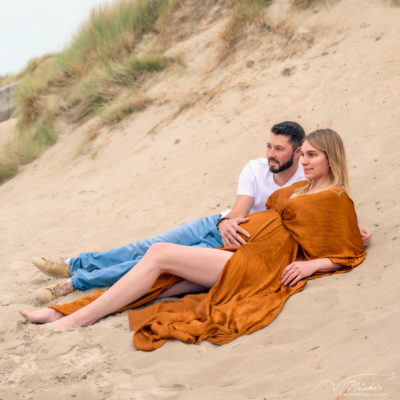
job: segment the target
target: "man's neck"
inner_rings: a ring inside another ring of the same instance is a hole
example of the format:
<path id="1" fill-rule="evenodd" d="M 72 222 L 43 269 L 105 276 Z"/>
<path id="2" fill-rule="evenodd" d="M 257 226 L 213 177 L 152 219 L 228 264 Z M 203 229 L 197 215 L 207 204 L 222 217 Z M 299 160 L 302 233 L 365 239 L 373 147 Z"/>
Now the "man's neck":
<path id="1" fill-rule="evenodd" d="M 296 172 L 298 168 L 298 163 L 299 162 L 295 163 L 289 168 L 283 171 L 276 173 L 273 174 L 273 178 L 275 183 L 279 186 L 284 186 L 293 176 Z"/>

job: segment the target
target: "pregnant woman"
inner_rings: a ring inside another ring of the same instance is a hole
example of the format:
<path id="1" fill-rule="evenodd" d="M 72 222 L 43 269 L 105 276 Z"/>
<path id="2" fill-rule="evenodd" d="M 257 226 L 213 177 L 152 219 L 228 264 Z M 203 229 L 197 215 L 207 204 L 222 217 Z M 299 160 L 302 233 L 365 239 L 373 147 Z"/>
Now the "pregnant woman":
<path id="1" fill-rule="evenodd" d="M 251 333 L 267 325 L 278 315 L 287 299 L 304 288 L 307 279 L 331 273 L 348 271 L 362 262 L 366 255 L 363 246 L 353 203 L 347 193 L 348 188 L 345 152 L 340 135 L 329 129 L 315 131 L 307 136 L 302 146 L 302 163 L 306 180 L 277 191 L 268 199 L 267 210 L 253 214 L 243 226 L 251 235 L 246 244 L 239 247 L 216 249 L 195 248 L 165 243 L 158 243 L 152 246 L 142 260 L 106 292 L 84 297 L 74 302 L 32 312 L 24 310 L 19 312 L 31 322 L 48 323 L 53 330 L 66 330 L 91 325 L 104 316 L 143 305 L 157 298 L 202 291 L 207 293 L 191 294 L 175 301 L 160 302 L 129 313 L 130 326 L 134 331 L 134 341 L 137 348 L 143 350 L 152 350 L 158 348 L 168 339 L 177 339 L 190 343 L 198 343 L 206 339 L 217 344 L 224 344 L 241 335 Z"/>

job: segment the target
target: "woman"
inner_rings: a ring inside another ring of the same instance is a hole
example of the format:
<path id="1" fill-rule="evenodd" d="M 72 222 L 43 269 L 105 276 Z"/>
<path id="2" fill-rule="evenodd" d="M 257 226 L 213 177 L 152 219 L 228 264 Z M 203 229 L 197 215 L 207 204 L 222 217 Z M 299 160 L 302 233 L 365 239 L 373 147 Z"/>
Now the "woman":
<path id="1" fill-rule="evenodd" d="M 150 350 L 158 348 L 168 339 L 174 338 L 191 343 L 199 343 L 205 339 L 218 344 L 226 343 L 241 335 L 250 333 L 270 323 L 279 313 L 288 297 L 302 290 L 307 282 L 304 278 L 319 276 L 337 271 L 344 272 L 361 263 L 365 256 L 353 203 L 346 193 L 348 184 L 344 147 L 339 135 L 334 131 L 328 129 L 316 131 L 307 136 L 302 148 L 302 163 L 307 182 L 301 182 L 277 191 L 268 199 L 266 211 L 253 214 L 243 226 L 252 235 L 246 244 L 236 248 L 211 249 L 195 248 L 163 243 L 153 245 L 139 264 L 103 294 L 99 292 L 67 304 L 33 312 L 21 310 L 21 314 L 30 321 L 44 323 L 52 322 L 53 330 L 66 330 L 90 325 L 105 316 L 144 304 L 157 298 L 211 288 L 207 293 L 190 295 L 173 302 L 162 302 L 129 313 L 130 325 L 135 331 L 134 340 L 137 349 Z"/>

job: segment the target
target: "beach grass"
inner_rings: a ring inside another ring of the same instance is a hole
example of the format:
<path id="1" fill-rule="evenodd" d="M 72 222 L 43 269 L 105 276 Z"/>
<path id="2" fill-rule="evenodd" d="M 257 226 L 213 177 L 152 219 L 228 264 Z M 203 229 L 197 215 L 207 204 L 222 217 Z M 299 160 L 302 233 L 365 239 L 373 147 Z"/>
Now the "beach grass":
<path id="1" fill-rule="evenodd" d="M 19 164 L 17 162 L 7 159 L 9 160 L 5 161 L 0 160 L 0 184 L 10 179 L 15 176 L 18 172 L 19 168 Z"/>
<path id="2" fill-rule="evenodd" d="M 20 167 L 33 161 L 49 147 L 57 141 L 58 135 L 54 125 L 50 119 L 44 119 L 43 121 L 37 122 L 28 130 L 19 130 L 12 141 L 8 144 L 0 161 L 0 184 L 16 175 L 19 171 Z"/>
<path id="3" fill-rule="evenodd" d="M 107 65 L 95 68 L 91 71 L 81 80 L 76 88 L 70 95 L 67 101 L 67 108 L 73 110 L 69 113 L 71 122 L 77 122 L 91 115 L 103 112 L 105 107 L 120 95 L 124 89 L 130 89 L 134 98 L 135 92 L 140 87 L 144 80 L 153 74 L 162 70 L 175 61 L 166 57 L 159 53 L 154 53 L 139 57 L 134 56 L 126 58 L 123 62 L 114 62 Z"/>
<path id="4" fill-rule="evenodd" d="M 108 107 L 100 114 L 100 125 L 114 125 L 118 123 L 124 119 L 129 115 L 136 112 L 144 110 L 152 101 L 144 96 L 139 95 L 135 96 L 129 94 L 124 97 L 120 97 Z"/>
<path id="5" fill-rule="evenodd" d="M 107 64 L 113 61 L 119 61 L 132 52 L 140 41 L 144 34 L 155 30 L 156 23 L 177 6 L 178 1 L 164 0 L 122 0 L 116 3 L 93 10 L 89 21 L 83 25 L 69 47 L 57 56 L 57 67 L 65 73 L 68 77 L 72 76 L 79 77 L 85 74 L 94 66 L 101 64 Z"/>
<path id="6" fill-rule="evenodd" d="M 50 54 L 31 60 L 19 74 L 2 78 L 1 82 L 21 81 L 15 90 L 15 99 L 17 106 L 17 124 L 14 138 L 7 148 L 0 164 L 0 183 L 14 176 L 22 165 L 32 161 L 57 140 L 56 122 L 58 118 L 70 123 L 78 123 L 89 116 L 100 115 L 99 123 L 105 125 L 119 122 L 131 113 L 144 109 L 151 101 L 141 95 L 136 98 L 142 84 L 156 74 L 174 63 L 173 59 L 164 57 L 160 49 L 149 49 L 142 55 L 136 48 L 146 33 L 156 32 L 168 14 L 181 3 L 177 0 L 121 0 L 116 3 L 103 6 L 93 10 L 89 19 L 80 29 L 65 50 L 57 54 Z M 132 96 L 115 101 L 126 88 L 132 90 Z"/>
<path id="7" fill-rule="evenodd" d="M 221 35 L 221 38 L 224 42 L 224 48 L 222 52 L 222 57 L 225 57 L 227 52 L 231 51 L 242 37 L 245 29 L 250 23 L 256 24 L 262 21 L 261 16 L 264 9 L 272 3 L 272 0 L 236 0 L 232 10 L 232 14 Z"/>
<path id="8" fill-rule="evenodd" d="M 131 114 L 145 109 L 153 101 L 145 93 L 150 83 L 162 78 L 161 72 L 172 67 L 183 69 L 185 65 L 182 54 L 173 58 L 165 56 L 166 47 L 163 34 L 172 21 L 180 23 L 179 12 L 175 18 L 175 11 L 188 14 L 204 15 L 209 8 L 213 6 L 213 2 L 198 3 L 182 0 L 121 0 L 93 9 L 89 19 L 80 28 L 67 47 L 59 53 L 46 55 L 31 60 L 21 72 L 11 77 L 3 77 L 2 82 L 8 82 L 10 78 L 20 83 L 15 90 L 15 100 L 17 107 L 17 122 L 14 137 L 0 163 L 0 182 L 14 176 L 22 165 L 32 161 L 58 140 L 60 123 L 80 124 L 90 118 L 96 117 L 95 129 L 88 130 L 90 137 L 97 137 L 92 131 L 98 132 L 102 127 L 118 123 Z M 225 53 L 232 52 L 249 24 L 262 24 L 263 11 L 273 0 L 225 0 L 219 5 L 228 9 L 231 15 L 221 37 Z M 182 39 L 178 27 L 171 42 Z M 203 12 L 198 14 L 200 8 Z"/>
<path id="9" fill-rule="evenodd" d="M 291 0 L 291 6 L 296 9 L 305 10 L 309 8 L 320 4 L 324 4 L 328 6 L 329 6 L 331 2 L 332 4 L 334 0 Z"/>

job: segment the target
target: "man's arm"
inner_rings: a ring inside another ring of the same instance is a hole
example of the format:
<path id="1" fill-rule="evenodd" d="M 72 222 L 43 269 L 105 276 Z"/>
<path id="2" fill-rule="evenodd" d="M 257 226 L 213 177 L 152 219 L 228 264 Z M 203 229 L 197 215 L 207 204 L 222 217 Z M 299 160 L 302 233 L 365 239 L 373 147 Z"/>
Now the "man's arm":
<path id="1" fill-rule="evenodd" d="M 224 246 L 229 247 L 234 246 L 238 246 L 247 242 L 238 234 L 241 233 L 246 237 L 250 237 L 250 235 L 247 231 L 240 227 L 240 225 L 248 220 L 245 216 L 249 214 L 250 211 L 253 204 L 254 198 L 250 196 L 246 195 L 237 195 L 235 202 L 230 213 L 226 216 L 224 220 L 219 223 L 218 226 L 222 239 Z"/>

